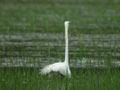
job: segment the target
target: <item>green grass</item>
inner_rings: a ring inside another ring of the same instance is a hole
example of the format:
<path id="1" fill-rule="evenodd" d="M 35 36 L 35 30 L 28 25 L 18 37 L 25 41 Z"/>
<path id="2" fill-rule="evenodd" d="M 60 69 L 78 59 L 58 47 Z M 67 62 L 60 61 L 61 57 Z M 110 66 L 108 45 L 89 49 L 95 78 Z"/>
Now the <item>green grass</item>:
<path id="1" fill-rule="evenodd" d="M 119 80 L 120 73 L 119 69 L 114 67 L 114 65 L 110 63 L 115 60 L 119 62 L 120 54 L 119 56 L 120 50 L 120 6 L 120 0 L 108 0 L 110 1 L 104 0 L 0 0 L 0 67 L 5 67 L 0 69 L 0 90 L 119 90 L 120 88 L 120 78 Z M 39 71 L 37 67 L 42 67 L 50 63 L 56 62 L 60 60 L 63 61 L 64 59 L 64 24 L 63 24 L 65 20 L 71 20 L 69 34 L 70 41 L 69 50 L 69 54 L 71 66 L 72 78 L 70 79 L 58 75 L 51 74 L 51 76 L 43 76 L 39 75 Z M 104 59 L 106 67 L 102 69 L 97 68 L 93 68 L 90 64 L 92 59 L 97 60 L 101 63 Z M 78 67 L 79 60 L 81 63 L 82 61 L 83 58 L 89 59 L 86 66 L 86 70 L 82 68 L 76 69 L 72 67 Z M 32 68 L 28 68 L 32 64 L 36 66 Z M 22 64 L 22 69 L 18 66 Z"/>
<path id="2" fill-rule="evenodd" d="M 58 74 L 54 74 L 54 76 L 52 76 L 53 74 L 50 76 L 43 76 L 39 75 L 39 73 L 38 69 L 24 68 L 20 69 L 12 68 L 6 68 L 8 69 L 1 70 L 0 75 L 0 89 L 3 90 L 97 90 L 119 90 L 120 86 L 120 79 L 119 81 L 120 71 L 117 69 L 98 69 L 72 69 L 72 78 L 70 79 L 63 77 L 59 76 Z"/>
<path id="3" fill-rule="evenodd" d="M 74 34 L 78 33 L 89 34 L 107 34 L 120 33 L 119 20 L 120 22 L 119 16 L 120 12 L 119 11 L 120 8 L 118 2 L 114 2 L 114 0 L 109 1 L 99 0 L 98 1 L 92 0 L 88 1 L 90 0 L 83 1 L 83 0 L 60 1 L 56 0 L 52 1 L 44 0 L 41 1 L 35 0 L 36 1 L 32 0 L 28 1 L 28 0 L 21 1 L 13 0 L 9 2 L 9 0 L 1 0 L 0 3 L 0 28 L 2 33 L 14 33 L 18 32 L 22 33 L 29 32 L 51 33 L 60 33 L 64 31 L 63 24 L 64 21 L 66 20 L 70 20 L 71 22 L 71 31 L 70 33 Z"/>

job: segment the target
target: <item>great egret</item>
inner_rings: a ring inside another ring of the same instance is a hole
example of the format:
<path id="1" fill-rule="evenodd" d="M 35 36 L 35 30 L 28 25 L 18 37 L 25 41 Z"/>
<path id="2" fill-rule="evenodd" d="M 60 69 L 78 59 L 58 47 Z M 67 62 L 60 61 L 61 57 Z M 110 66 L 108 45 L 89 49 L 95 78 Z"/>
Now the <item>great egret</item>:
<path id="1" fill-rule="evenodd" d="M 43 68 L 40 73 L 43 75 L 47 74 L 51 72 L 58 72 L 63 75 L 66 76 L 68 76 L 70 79 L 71 75 L 71 71 L 70 71 L 68 59 L 69 59 L 68 56 L 68 31 L 69 25 L 69 21 L 66 21 L 64 22 L 65 26 L 65 61 L 64 62 L 60 62 L 49 65 Z"/>

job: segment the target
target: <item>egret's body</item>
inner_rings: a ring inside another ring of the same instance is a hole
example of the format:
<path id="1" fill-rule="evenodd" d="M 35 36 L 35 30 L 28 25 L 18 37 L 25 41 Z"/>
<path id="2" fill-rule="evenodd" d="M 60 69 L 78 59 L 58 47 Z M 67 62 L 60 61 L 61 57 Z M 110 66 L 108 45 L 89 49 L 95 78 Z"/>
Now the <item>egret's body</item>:
<path id="1" fill-rule="evenodd" d="M 60 62 L 49 65 L 43 68 L 40 73 L 43 74 L 41 75 L 47 74 L 51 72 L 58 72 L 63 75 L 66 76 L 68 76 L 70 79 L 71 75 L 71 72 L 69 67 L 68 56 L 68 33 L 69 21 L 65 21 L 65 61 L 64 62 Z"/>

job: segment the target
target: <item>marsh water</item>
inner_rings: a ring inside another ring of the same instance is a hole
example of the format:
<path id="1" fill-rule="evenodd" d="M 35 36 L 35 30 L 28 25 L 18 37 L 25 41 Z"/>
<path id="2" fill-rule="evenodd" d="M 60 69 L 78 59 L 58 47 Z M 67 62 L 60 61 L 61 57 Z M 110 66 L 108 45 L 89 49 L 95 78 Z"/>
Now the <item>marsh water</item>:
<path id="1" fill-rule="evenodd" d="M 40 33 L 15 33 L 11 34 L 0 34 L 0 67 L 42 67 L 51 63 L 57 62 L 60 61 L 64 61 L 64 52 L 65 46 L 64 41 L 65 43 L 64 37 L 64 33 L 57 34 L 47 33 L 46 34 Z M 120 67 L 120 35 L 118 34 L 93 34 L 77 34 L 75 35 L 69 34 L 69 54 L 70 66 L 72 67 L 79 68 L 98 67 L 108 67 L 106 66 L 115 67 Z"/>

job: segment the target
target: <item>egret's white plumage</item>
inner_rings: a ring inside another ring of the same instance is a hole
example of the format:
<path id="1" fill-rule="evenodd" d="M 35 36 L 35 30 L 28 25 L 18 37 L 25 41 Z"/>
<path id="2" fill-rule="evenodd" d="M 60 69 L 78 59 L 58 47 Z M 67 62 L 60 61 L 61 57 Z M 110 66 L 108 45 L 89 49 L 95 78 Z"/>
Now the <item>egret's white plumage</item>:
<path id="1" fill-rule="evenodd" d="M 68 56 L 68 33 L 69 21 L 65 21 L 64 25 L 65 23 L 65 61 L 64 62 L 60 62 L 49 65 L 43 68 L 40 73 L 43 74 L 41 75 L 47 74 L 51 72 L 58 72 L 63 75 L 66 76 L 68 76 L 70 79 L 71 75 L 71 71 L 70 71 L 68 59 L 69 59 Z"/>

